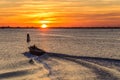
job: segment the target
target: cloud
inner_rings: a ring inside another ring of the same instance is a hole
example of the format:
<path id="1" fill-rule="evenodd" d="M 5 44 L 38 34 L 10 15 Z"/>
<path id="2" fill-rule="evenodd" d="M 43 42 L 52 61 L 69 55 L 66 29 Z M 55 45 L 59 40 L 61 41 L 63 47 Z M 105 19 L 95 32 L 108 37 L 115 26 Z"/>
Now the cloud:
<path id="1" fill-rule="evenodd" d="M 10 17 L 9 21 L 12 17 L 16 18 L 17 21 L 20 18 L 24 19 L 25 16 L 26 20 L 33 20 L 44 18 L 47 19 L 54 19 L 58 20 L 69 19 L 69 20 L 78 22 L 84 20 L 82 21 L 89 20 L 93 21 L 100 20 L 119 20 L 120 16 L 120 9 L 119 11 L 120 5 L 120 0 L 0 0 L 0 18 L 5 18 L 3 19 L 7 21 L 7 18 Z M 49 14 L 47 13 L 51 13 L 53 14 L 52 16 Z M 29 22 L 31 21 L 27 21 Z"/>

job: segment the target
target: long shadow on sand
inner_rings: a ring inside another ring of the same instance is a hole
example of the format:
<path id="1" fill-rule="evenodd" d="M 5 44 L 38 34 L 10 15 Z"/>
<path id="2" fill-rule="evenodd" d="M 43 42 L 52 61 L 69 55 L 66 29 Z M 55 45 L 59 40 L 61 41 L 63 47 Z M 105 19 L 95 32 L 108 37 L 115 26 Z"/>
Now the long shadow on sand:
<path id="1" fill-rule="evenodd" d="M 119 80 L 120 78 L 120 77 L 116 76 L 120 74 L 116 74 L 114 73 L 118 73 L 114 71 L 118 70 L 119 73 L 120 71 L 120 67 L 119 69 L 120 65 L 120 60 L 119 59 L 115 59 L 105 58 L 95 57 L 81 56 L 77 56 L 64 54 L 54 53 L 49 53 L 49 56 L 57 58 L 65 59 L 76 63 L 81 65 L 90 69 L 95 73 L 97 74 L 98 80 Z"/>
<path id="2" fill-rule="evenodd" d="M 120 70 L 120 67 L 119 69 L 120 65 L 120 60 L 118 59 L 103 58 L 99 57 L 95 57 L 81 56 L 77 56 L 65 54 L 55 53 L 49 53 L 51 52 L 47 53 L 49 59 L 50 57 L 55 58 L 65 60 L 71 61 L 78 64 L 90 69 L 96 74 L 98 78 L 97 80 L 120 80 L 120 77 L 116 75 L 119 75 L 120 73 L 119 74 Z M 26 52 L 28 53 L 23 53 L 26 57 L 30 58 L 32 56 L 27 55 L 30 53 Z M 115 71 L 118 70 L 117 72 Z"/>
<path id="3" fill-rule="evenodd" d="M 82 56 L 78 56 L 65 54 L 57 53 L 47 52 L 47 55 L 50 57 L 58 58 L 65 59 L 69 59 L 67 58 L 74 59 L 79 59 L 88 61 L 92 61 L 95 62 L 93 61 L 98 62 L 96 61 L 103 62 L 107 62 L 113 64 L 117 66 L 120 66 L 120 59 L 114 59 L 108 58 L 96 57 Z M 32 57 L 36 57 L 33 55 L 28 55 L 31 53 L 28 52 L 24 52 L 26 53 L 23 53 L 26 57 L 31 58 Z"/>
<path id="4" fill-rule="evenodd" d="M 77 56 L 65 54 L 57 53 L 47 52 L 47 56 L 48 54 L 50 57 L 54 57 L 58 58 L 56 57 L 61 58 L 71 58 L 78 59 L 91 60 L 96 60 L 97 62 L 97 60 L 101 61 L 102 60 L 103 61 L 116 62 L 120 63 L 120 59 L 116 59 L 106 58 L 96 57 L 82 56 Z M 26 53 L 22 53 L 27 57 L 29 58 L 33 56 L 35 55 L 30 55 L 29 56 L 30 52 L 24 52 Z"/>
<path id="5" fill-rule="evenodd" d="M 77 56 L 64 54 L 54 53 L 49 53 L 48 55 L 52 57 L 59 58 L 71 61 L 81 65 L 90 69 L 97 75 L 98 79 L 99 80 L 119 80 L 120 78 L 120 77 L 116 76 L 117 75 L 119 74 L 115 74 L 113 73 L 115 72 L 111 70 L 113 69 L 114 71 L 114 68 L 115 66 L 115 68 L 117 68 L 118 72 L 120 71 L 120 67 L 119 69 L 120 65 L 120 60 L 118 59 L 103 58 L 99 57 L 95 57 L 81 56 Z M 114 66 L 112 67 L 110 66 Z"/>
<path id="6" fill-rule="evenodd" d="M 102 60 L 112 62 L 118 62 L 119 64 L 120 60 L 118 59 L 113 59 L 107 58 L 95 57 L 82 56 L 77 56 L 65 54 L 55 53 L 48 53 L 49 56 L 54 57 L 65 58 L 65 57 L 77 59 L 82 59 L 89 60 L 87 59 L 94 60 L 100 60 L 98 61 Z"/>

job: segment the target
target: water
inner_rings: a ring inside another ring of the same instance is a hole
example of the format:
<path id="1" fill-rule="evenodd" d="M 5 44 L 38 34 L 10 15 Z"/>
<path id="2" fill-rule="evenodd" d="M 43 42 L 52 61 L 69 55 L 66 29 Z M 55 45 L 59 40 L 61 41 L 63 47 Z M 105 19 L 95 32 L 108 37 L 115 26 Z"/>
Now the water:
<path id="1" fill-rule="evenodd" d="M 99 73 L 100 74 L 96 73 L 98 71 L 96 67 L 98 67 L 101 71 L 105 73 L 108 72 L 108 75 L 113 75 L 111 74 L 115 73 L 117 74 L 108 80 L 119 79 L 119 75 L 118 77 L 119 72 L 113 70 L 119 70 L 119 68 L 118 68 L 120 65 L 115 59 L 119 60 L 120 58 L 120 51 L 119 53 L 120 47 L 120 30 L 118 29 L 46 29 L 42 30 L 38 29 L 0 29 L 0 64 L 0 79 L 3 80 L 42 80 L 72 80 L 97 80 L 98 77 L 102 78 L 103 76 Z M 28 52 L 28 45 L 26 42 L 26 34 L 29 33 L 31 37 L 31 41 L 30 45 L 36 44 L 39 48 L 43 49 L 49 53 L 48 55 L 41 57 L 36 57 L 32 55 L 32 57 L 24 56 L 22 53 Z M 35 63 L 33 64 L 29 63 L 30 58 L 34 58 L 33 59 Z M 107 77 L 99 80 L 104 80 L 108 79 Z M 107 62 L 110 61 L 107 59 L 111 59 L 111 63 Z M 109 71 L 109 67 L 114 69 L 110 70 Z M 82 62 L 81 57 L 84 57 Z M 98 57 L 96 61 L 96 58 L 93 57 Z"/>

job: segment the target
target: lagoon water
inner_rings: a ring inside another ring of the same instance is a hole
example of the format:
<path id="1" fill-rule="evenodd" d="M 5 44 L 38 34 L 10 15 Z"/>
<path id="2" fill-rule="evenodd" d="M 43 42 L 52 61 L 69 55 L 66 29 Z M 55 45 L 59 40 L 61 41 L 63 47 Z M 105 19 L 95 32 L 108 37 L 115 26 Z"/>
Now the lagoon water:
<path id="1" fill-rule="evenodd" d="M 0 80 L 89 80 L 120 80 L 120 30 L 118 29 L 40 29 L 0 29 Z M 33 44 L 37 45 L 39 48 L 43 49 L 49 53 L 40 57 L 34 56 L 29 54 L 28 51 L 28 46 Z M 26 34 L 29 33 L 31 38 L 31 43 L 28 45 L 26 42 Z M 34 63 L 28 63 L 31 58 L 33 59 Z"/>

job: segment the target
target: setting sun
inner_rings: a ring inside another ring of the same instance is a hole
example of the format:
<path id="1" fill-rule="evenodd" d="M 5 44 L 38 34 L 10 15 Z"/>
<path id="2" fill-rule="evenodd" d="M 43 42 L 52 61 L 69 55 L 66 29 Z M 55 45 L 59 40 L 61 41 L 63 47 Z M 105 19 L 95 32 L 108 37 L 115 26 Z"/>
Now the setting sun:
<path id="1" fill-rule="evenodd" d="M 46 28 L 49 27 L 45 24 L 42 24 L 41 27 L 42 28 Z"/>

